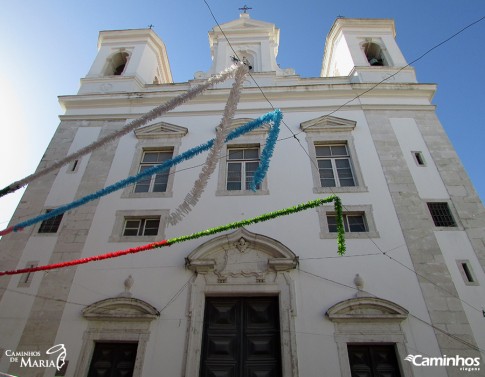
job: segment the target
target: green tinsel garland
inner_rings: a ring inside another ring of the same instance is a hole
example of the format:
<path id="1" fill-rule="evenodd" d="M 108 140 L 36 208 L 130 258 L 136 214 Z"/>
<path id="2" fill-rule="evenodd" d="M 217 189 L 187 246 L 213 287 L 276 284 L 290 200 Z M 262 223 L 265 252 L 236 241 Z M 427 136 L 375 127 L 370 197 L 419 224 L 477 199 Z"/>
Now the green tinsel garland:
<path id="1" fill-rule="evenodd" d="M 345 243 L 341 201 L 337 196 L 333 195 L 326 198 L 314 200 L 288 208 L 264 214 L 253 218 L 231 223 L 191 234 L 185 236 L 177 237 L 140 246 L 132 248 L 79 259 L 46 265 L 26 268 L 8 271 L 0 271 L 0 276 L 34 272 L 39 271 L 44 271 L 78 265 L 96 261 L 119 257 L 125 255 L 132 254 L 163 247 L 173 244 L 206 236 L 232 229 L 239 228 L 248 225 L 254 224 L 272 219 L 277 217 L 299 212 L 311 208 L 333 201 L 336 213 L 338 254 L 343 255 L 346 249 Z"/>
<path id="2" fill-rule="evenodd" d="M 317 207 L 325 203 L 334 202 L 334 206 L 336 214 L 337 228 L 337 236 L 338 254 L 343 256 L 346 250 L 342 210 L 342 206 L 340 198 L 334 194 L 326 198 L 313 200 L 291 207 L 271 212 L 255 217 L 227 224 L 191 234 L 166 240 L 169 245 L 219 233 L 228 230 L 235 229 L 253 224 L 270 220 L 274 218 L 299 212 L 311 208 Z"/>

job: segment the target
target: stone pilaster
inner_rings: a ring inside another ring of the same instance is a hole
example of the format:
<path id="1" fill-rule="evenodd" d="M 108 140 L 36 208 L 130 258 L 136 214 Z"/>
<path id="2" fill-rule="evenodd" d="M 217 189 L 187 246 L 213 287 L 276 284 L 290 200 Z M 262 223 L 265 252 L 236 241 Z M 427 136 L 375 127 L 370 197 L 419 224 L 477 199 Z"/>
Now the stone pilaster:
<path id="1" fill-rule="evenodd" d="M 53 346 L 76 271 L 76 267 L 65 269 L 53 270 L 43 276 L 39 289 L 17 348 L 18 351 L 27 350 L 38 350 L 42 352 Z M 73 259 L 80 258 L 99 200 L 95 200 L 69 212 L 64 215 L 63 226 L 58 235 L 57 242 L 48 263 L 56 263 Z M 76 194 L 76 199 L 80 198 L 104 187 L 106 179 L 108 175 L 118 142 L 116 141 L 102 148 L 98 149 L 92 153 L 81 183 Z M 38 368 L 19 368 L 19 365 L 11 365 L 9 373 L 28 377 L 37 375 Z M 104 126 L 99 137 L 113 132 L 113 123 Z"/>
<path id="2" fill-rule="evenodd" d="M 434 225 L 427 210 L 425 201 L 420 197 L 399 145 L 398 141 L 388 118 L 414 118 L 419 125 L 427 124 L 424 137 L 428 144 L 432 138 L 432 143 L 428 145 L 438 167 L 448 166 L 461 171 L 456 173 L 471 186 L 465 172 L 455 157 L 446 164 L 439 156 L 442 153 L 446 155 L 450 154 L 449 142 L 438 121 L 426 122 L 426 112 L 382 111 L 365 111 L 367 120 L 390 192 L 402 230 L 430 317 L 442 355 L 459 355 L 463 357 L 477 357 L 481 355 L 469 346 L 457 341 L 436 328 L 440 329 L 467 342 L 476 348 L 476 343 L 471 328 L 449 271 L 434 233 Z M 448 367 L 447 372 L 450 377 L 462 375 L 458 368 Z M 448 151 L 439 151 L 439 149 L 448 143 Z M 444 184 L 449 184 L 450 180 L 446 179 Z M 464 202 L 468 199 L 464 197 Z"/>
<path id="3" fill-rule="evenodd" d="M 56 177 L 57 172 L 53 172 L 36 180 L 28 186 L 9 224 L 11 226 L 42 213 L 47 196 Z M 2 237 L 0 244 L 0 270 L 11 270 L 22 266 L 18 266 L 22 254 L 33 231 L 33 226 L 18 232 L 12 233 Z M 38 165 L 37 172 L 48 166 L 55 161 L 65 157 L 74 138 L 77 127 L 71 124 L 63 124 L 61 123 L 53 137 L 46 152 Z M 4 276 L 0 278 L 0 303 L 11 279 L 11 276 Z"/>

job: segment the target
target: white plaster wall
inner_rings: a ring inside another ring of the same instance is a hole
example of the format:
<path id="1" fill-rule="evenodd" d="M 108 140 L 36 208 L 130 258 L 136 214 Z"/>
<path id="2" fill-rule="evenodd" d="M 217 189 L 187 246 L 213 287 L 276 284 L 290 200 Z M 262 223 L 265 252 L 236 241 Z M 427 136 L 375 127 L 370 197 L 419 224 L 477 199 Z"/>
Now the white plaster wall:
<path id="1" fill-rule="evenodd" d="M 379 238 L 347 239 L 347 251 L 344 257 L 336 256 L 336 239 L 321 239 L 318 212 L 312 210 L 247 227 L 249 231 L 270 237 L 282 243 L 299 256 L 299 267 L 288 274 L 294 279 L 297 306 L 295 324 L 300 376 L 314 376 L 316 372 L 328 376 L 340 376 L 334 326 L 325 316 L 325 312 L 336 303 L 354 297 L 356 291 L 353 281 L 357 272 L 364 280 L 364 290 L 372 295 L 395 302 L 410 311 L 410 317 L 402 323 L 408 353 L 436 356 L 440 354 L 433 329 L 419 320 L 431 322 L 416 275 L 395 261 L 411 268 L 412 264 L 382 169 L 361 105 L 394 106 L 429 106 L 429 98 L 422 95 L 397 95 L 395 91 L 391 95 L 365 97 L 333 115 L 358 122 L 352 133 L 366 191 L 340 194 L 344 206 L 371 205 Z M 83 308 L 97 301 L 118 296 L 124 289 L 123 282 L 130 275 L 134 278 L 133 297 L 146 301 L 162 312 L 151 324 L 143 370 L 143 376 L 165 375 L 178 377 L 183 369 L 188 315 L 189 290 L 187 285 L 193 274 L 184 268 L 184 258 L 197 247 L 211 238 L 203 238 L 151 251 L 84 265 L 77 267 L 55 342 L 66 344 L 70 363 L 66 377 L 73 377 L 81 353 L 82 339 L 89 323 L 80 315 Z M 326 195 L 314 194 L 311 163 L 303 149 L 309 150 L 304 134 L 299 134 L 300 144 L 291 138 L 277 144 L 267 177 L 270 195 L 246 196 L 216 196 L 218 173 L 217 168 L 199 203 L 181 223 L 166 230 L 166 238 L 190 233 L 289 206 Z M 119 191 L 100 199 L 81 256 L 86 257 L 142 244 L 142 242 L 110 242 L 117 210 L 173 209 L 180 204 L 198 176 L 200 168 L 188 169 L 205 162 L 205 153 L 176 167 L 172 198 L 124 198 Z M 282 85 L 288 85 L 287 92 L 275 93 L 272 103 L 283 110 L 285 124 L 295 133 L 300 133 L 300 123 L 320 117 L 329 109 L 334 109 L 354 96 L 349 85 L 332 88 L 333 81 L 322 78 L 298 92 L 291 87 L 293 81 L 278 81 Z M 214 137 L 225 103 L 219 99 L 212 101 L 209 93 L 202 102 L 193 101 L 178 108 L 159 119 L 188 128 L 189 132 L 182 140 L 181 153 Z M 434 165 L 428 165 L 430 171 L 424 175 L 414 164 L 409 150 L 422 150 L 428 163 L 432 161 L 414 120 L 392 118 L 391 123 L 421 197 L 448 197 Z M 481 270 L 475 272 L 481 283 L 479 287 L 459 286 L 460 278 L 455 261 L 458 257 L 479 264 L 464 232 L 435 232 L 460 295 L 467 302 L 478 302 L 482 298 L 485 279 Z M 8 291 L 0 304 L 0 311 L 8 320 L 0 324 L 1 346 L 18 343 L 34 298 L 28 295 L 20 300 L 18 294 Z M 65 116 L 134 117 L 153 108 L 153 104 L 130 104 L 120 108 L 107 100 L 98 102 L 96 108 L 69 106 Z M 121 139 L 112 162 L 106 186 L 127 177 L 132 165 L 138 141 L 132 132 Z M 350 72 L 354 65 L 368 65 L 358 43 L 362 33 L 349 32 L 338 42 L 334 52 L 339 62 L 339 74 Z M 88 160 L 85 156 L 74 179 L 63 170 L 57 176 L 45 205 L 56 205 L 73 198 Z M 56 236 L 30 238 L 21 261 L 38 260 L 46 264 L 55 246 Z M 155 57 L 151 49 L 137 44 L 126 74 L 134 74 L 138 66 L 145 78 L 152 74 L 151 62 Z M 240 103 L 236 118 L 255 118 L 268 111 L 268 104 L 248 96 Z M 70 151 L 74 151 L 96 139 L 100 128 L 83 128 L 78 130 Z M 395 65 L 406 64 L 393 38 L 385 33 L 372 33 L 364 36 L 383 38 Z M 483 318 L 465 304 L 465 310 L 482 349 L 484 345 Z M 112 51 L 108 44 L 102 47 L 87 78 L 101 73 L 106 59 Z M 444 376 L 445 372 L 438 368 L 414 368 L 414 377 Z M 215 65 L 227 60 L 227 42 L 220 41 L 215 50 Z M 35 296 L 42 276 L 39 272 L 30 287 L 22 291 Z M 292 136 L 283 124 L 280 137 Z M 17 277 L 11 280 L 9 289 L 16 289 Z M 6 359 L 1 359 L 0 368 L 7 368 Z M 269 53 L 263 65 L 274 57 Z"/>
<path id="2" fill-rule="evenodd" d="M 346 76 L 350 73 L 352 69 L 355 65 L 348 44 L 346 37 L 342 35 L 335 44 L 333 51 L 333 55 L 331 61 L 330 72 L 329 76 Z M 338 75 L 335 71 L 335 69 L 338 70 Z"/>
<path id="3" fill-rule="evenodd" d="M 54 207 L 74 201 L 75 195 L 83 176 L 91 154 L 90 153 L 78 159 L 78 165 L 75 172 L 70 172 L 71 163 L 61 168 L 46 199 L 45 207 Z M 69 149 L 68 154 L 69 155 L 90 144 L 97 140 L 101 127 L 79 127 L 73 141 Z"/>
<path id="4" fill-rule="evenodd" d="M 324 317 L 326 310 L 337 302 L 354 297 L 353 280 L 357 272 L 365 279 L 365 290 L 376 296 L 393 301 L 409 310 L 414 316 L 430 321 L 415 276 L 380 252 L 389 250 L 394 258 L 407 265 L 411 263 L 374 146 L 363 113 L 359 111 L 343 111 L 334 115 L 357 121 L 353 134 L 360 165 L 368 192 L 341 195 L 344 205 L 371 204 L 380 238 L 374 240 L 364 239 L 348 239 L 346 257 L 337 257 L 335 239 L 319 239 L 320 227 L 317 212 L 313 210 L 248 227 L 250 231 L 266 235 L 280 241 L 299 256 L 301 269 L 323 277 L 319 278 L 297 271 L 290 272 L 296 281 L 298 311 L 296 325 L 300 375 L 311 375 L 316 370 L 323 370 L 330 375 L 338 375 L 338 365 L 334 362 L 337 351 L 333 336 L 333 324 Z M 181 235 L 253 216 L 315 198 L 310 161 L 297 143 L 292 140 L 277 144 L 268 175 L 270 195 L 226 197 L 215 196 L 218 171 L 214 173 L 198 206 L 178 225 L 167 229 L 167 237 Z M 87 305 L 102 299 L 116 296 L 123 291 L 123 281 L 131 274 L 134 278 L 133 296 L 144 300 L 161 309 L 184 284 L 191 274 L 183 269 L 185 257 L 196 247 L 209 239 L 202 239 L 170 247 L 83 266 L 78 269 L 68 301 Z M 200 167 L 175 174 L 173 198 L 141 199 L 125 199 L 117 192 L 100 200 L 83 252 L 83 257 L 134 246 L 139 243 L 108 242 L 113 229 L 115 211 L 123 209 L 173 209 L 181 202 L 199 174 Z M 146 355 L 145 376 L 161 367 L 170 369 L 171 375 L 179 374 L 183 364 L 183 348 L 185 344 L 187 291 L 185 289 L 159 320 L 154 321 Z M 220 119 L 220 115 L 205 115 L 200 111 L 207 106 L 195 104 L 184 108 L 195 112 L 170 116 L 163 119 L 189 128 L 189 133 L 183 138 L 180 153 L 215 136 L 214 130 Z M 80 345 L 71 339 L 81 339 L 87 323 L 80 318 L 80 306 L 70 305 L 65 312 L 58 334 L 58 343 L 65 340 L 73 350 L 72 374 Z M 137 139 L 130 133 L 121 139 L 107 179 L 107 185 L 126 177 L 131 166 Z M 410 318 L 406 323 L 409 349 L 431 354 L 439 353 L 432 328 L 420 326 Z M 285 122 L 294 132 L 298 132 L 300 123 L 321 116 L 320 112 L 285 112 L 285 108 L 300 108 L 303 104 L 296 101 L 285 101 L 283 108 Z M 205 153 L 176 167 L 180 170 L 205 162 Z M 238 111 L 238 117 L 254 118 L 262 114 L 248 110 Z M 155 357 L 152 350 L 155 346 L 164 350 Z M 303 147 L 308 149 L 304 135 L 300 136 Z M 220 103 L 209 107 L 222 109 L 224 104 Z M 288 131 L 283 128 L 281 136 L 287 136 Z"/>
<path id="5" fill-rule="evenodd" d="M 456 288 L 471 327 L 478 346 L 481 350 L 485 349 L 485 328 L 484 323 L 485 319 L 482 311 L 485 305 L 484 301 L 485 293 L 485 275 L 467 236 L 466 232 L 457 230 L 455 231 L 436 231 L 435 234 Z M 457 260 L 469 260 L 475 276 L 479 284 L 476 286 L 466 285 L 458 269 Z M 482 365 L 485 357 L 485 353 L 482 350 Z"/>
<path id="6" fill-rule="evenodd" d="M 156 71 L 158 66 L 158 63 L 156 53 L 150 45 L 144 45 L 142 49 L 141 56 L 141 60 L 140 60 L 138 69 L 136 73 L 141 79 L 144 83 L 148 84 L 152 84 L 153 80 L 156 75 Z"/>
<path id="7" fill-rule="evenodd" d="M 410 118 L 391 118 L 390 122 L 398 141 L 402 152 L 419 194 L 422 199 L 448 199 L 449 195 L 431 156 L 424 140 L 420 132 L 414 119 Z M 412 154 L 417 151 L 422 152 L 427 166 L 418 166 Z"/>
<path id="8" fill-rule="evenodd" d="M 34 273 L 30 287 L 17 287 L 22 275 L 16 275 L 12 277 L 0 303 L 0 311 L 1 315 L 0 328 L 0 348 L 9 349 L 15 351 L 22 335 L 23 330 L 26 324 L 44 273 Z M 47 264 L 50 258 L 50 254 L 54 248 L 57 237 L 53 236 L 34 236 L 29 239 L 25 248 L 22 253 L 22 257 L 18 264 L 17 268 L 24 268 L 29 261 L 39 261 L 39 265 Z M 0 360 L 0 371 L 7 371 L 9 363 L 8 357 L 3 354 Z"/>

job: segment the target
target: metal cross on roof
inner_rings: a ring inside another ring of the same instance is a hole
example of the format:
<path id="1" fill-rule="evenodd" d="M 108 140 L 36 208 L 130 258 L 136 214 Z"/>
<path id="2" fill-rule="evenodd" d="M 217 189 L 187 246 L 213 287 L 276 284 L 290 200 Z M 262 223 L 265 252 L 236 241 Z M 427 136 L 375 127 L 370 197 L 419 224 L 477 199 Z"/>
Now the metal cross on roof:
<path id="1" fill-rule="evenodd" d="M 247 14 L 247 10 L 249 10 L 253 8 L 246 6 L 248 5 L 244 5 L 244 7 L 240 8 L 239 9 L 239 10 L 243 10 L 245 14 L 246 12 Z"/>

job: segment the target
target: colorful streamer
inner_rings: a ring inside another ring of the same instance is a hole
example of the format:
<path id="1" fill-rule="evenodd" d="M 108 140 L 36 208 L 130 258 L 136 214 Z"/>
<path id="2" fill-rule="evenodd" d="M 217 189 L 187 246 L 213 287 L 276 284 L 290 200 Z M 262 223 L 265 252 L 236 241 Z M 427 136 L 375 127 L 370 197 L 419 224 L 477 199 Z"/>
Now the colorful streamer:
<path id="1" fill-rule="evenodd" d="M 157 173 L 168 169 L 205 151 L 210 149 L 213 145 L 215 139 L 212 139 L 207 142 L 196 147 L 190 149 L 161 164 L 156 165 L 141 172 L 134 176 L 129 177 L 97 191 L 84 197 L 40 215 L 0 231 L 0 236 L 19 231 L 27 227 L 59 215 L 69 210 L 76 208 L 89 202 L 100 198 L 145 178 Z M 281 119 L 281 112 L 277 109 L 243 125 L 230 132 L 226 139 L 226 142 L 230 141 L 259 127 L 263 124 L 271 121 L 278 126 Z"/>
<path id="2" fill-rule="evenodd" d="M 167 220 L 170 225 L 175 225 L 196 206 L 205 188 L 210 177 L 216 168 L 220 152 L 224 144 L 229 125 L 235 114 L 239 100 L 244 79 L 248 71 L 247 67 L 244 65 L 239 67 L 235 74 L 235 81 L 232 87 L 225 107 L 220 125 L 216 129 L 216 137 L 212 147 L 209 152 L 205 163 L 193 187 L 187 195 L 182 203 L 169 215 Z"/>
<path id="3" fill-rule="evenodd" d="M 275 218 L 300 212 L 308 209 L 317 207 L 325 203 L 334 202 L 334 206 L 337 220 L 337 236 L 338 254 L 343 255 L 346 250 L 342 212 L 342 206 L 339 196 L 333 195 L 326 198 L 318 199 L 310 201 L 291 207 L 263 214 L 259 216 L 235 222 L 187 235 L 168 239 L 132 248 L 84 258 L 47 265 L 0 272 L 0 276 L 8 275 L 12 275 L 63 268 L 118 257 L 129 254 L 133 254 L 141 252 L 171 245 L 216 234 L 224 231 L 231 230 L 274 219 Z"/>
<path id="4" fill-rule="evenodd" d="M 174 98 L 156 107 L 139 118 L 130 122 L 121 129 L 104 137 L 68 156 L 61 160 L 56 162 L 49 166 L 18 181 L 12 183 L 0 191 L 0 197 L 12 193 L 36 179 L 41 177 L 97 149 L 122 136 L 127 134 L 133 130 L 146 124 L 150 121 L 157 118 L 202 93 L 213 85 L 224 81 L 232 75 L 242 64 L 240 62 L 233 65 L 219 74 L 211 77 L 201 84 Z"/>
<path id="5" fill-rule="evenodd" d="M 280 127 L 279 127 L 282 117 L 281 112 L 276 112 L 274 120 L 267 139 L 266 144 L 261 154 L 260 158 L 260 162 L 257 169 L 254 174 L 253 179 L 250 185 L 250 189 L 255 192 L 260 183 L 261 184 L 266 174 L 269 167 L 269 162 L 273 154 L 279 133 Z"/>

